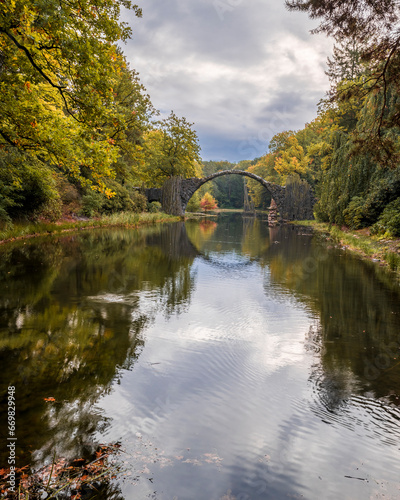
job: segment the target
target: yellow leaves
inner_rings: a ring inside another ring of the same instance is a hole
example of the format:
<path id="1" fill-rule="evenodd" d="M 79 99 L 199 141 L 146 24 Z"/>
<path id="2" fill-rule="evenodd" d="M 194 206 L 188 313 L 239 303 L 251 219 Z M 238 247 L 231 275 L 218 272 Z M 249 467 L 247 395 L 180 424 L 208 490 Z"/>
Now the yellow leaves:
<path id="1" fill-rule="evenodd" d="M 104 192 L 105 196 L 109 199 L 113 198 L 114 197 L 116 193 L 111 190 L 112 189 L 106 188 Z"/>
<path id="2" fill-rule="evenodd" d="M 333 147 L 331 143 L 324 141 L 320 141 L 309 146 L 308 151 L 308 155 L 311 159 L 310 160 L 310 164 L 314 161 L 315 157 L 319 159 L 321 163 L 321 169 L 326 170 L 329 166 L 333 151 Z"/>
<path id="3" fill-rule="evenodd" d="M 305 155 L 303 147 L 299 144 L 297 139 L 294 135 L 288 138 L 286 147 L 275 160 L 274 166 L 275 170 L 280 176 L 282 182 L 285 182 L 287 177 L 292 173 L 302 174 L 306 173 L 309 162 L 309 157 Z"/>

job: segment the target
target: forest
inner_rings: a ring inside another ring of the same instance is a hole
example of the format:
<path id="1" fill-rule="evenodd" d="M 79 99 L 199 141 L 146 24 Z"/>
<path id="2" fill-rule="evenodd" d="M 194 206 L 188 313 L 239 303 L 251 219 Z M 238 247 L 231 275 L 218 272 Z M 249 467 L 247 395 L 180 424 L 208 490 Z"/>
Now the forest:
<path id="1" fill-rule="evenodd" d="M 369 227 L 374 234 L 400 237 L 400 130 L 399 31 L 400 7 L 393 1 L 286 1 L 288 9 L 303 11 L 321 22 L 316 30 L 335 38 L 335 48 L 326 65 L 331 86 L 319 104 L 317 117 L 300 130 L 277 131 L 262 157 L 233 164 L 226 161 L 202 161 L 199 140 L 192 123 L 172 112 L 161 120 L 136 71 L 130 67 L 120 45 L 132 35 L 130 27 L 121 20 L 121 9 L 130 9 L 140 18 L 142 9 L 128 0 L 72 0 L 68 2 L 51 0 L 2 2 L 0 16 L 0 225 L 9 227 L 16 221 L 58 220 L 80 216 L 91 217 L 107 213 L 154 210 L 160 207 L 148 204 L 140 188 L 161 186 L 170 176 L 196 177 L 227 169 L 248 170 L 270 181 L 284 185 L 310 184 L 316 196 L 315 216 L 320 221 L 356 229 Z M 267 209 L 271 200 L 263 186 L 251 181 L 238 176 L 224 176 L 206 185 L 193 196 L 188 209 L 199 211 L 201 198 L 208 190 L 221 208 L 241 208 L 248 192 L 256 208 Z"/>

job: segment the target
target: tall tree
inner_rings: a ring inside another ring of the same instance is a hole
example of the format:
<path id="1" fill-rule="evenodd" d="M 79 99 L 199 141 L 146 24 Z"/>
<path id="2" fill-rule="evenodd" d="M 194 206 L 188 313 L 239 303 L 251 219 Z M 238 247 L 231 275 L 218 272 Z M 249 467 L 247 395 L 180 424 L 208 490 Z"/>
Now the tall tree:
<path id="1" fill-rule="evenodd" d="M 114 88 L 114 106 L 119 118 L 108 123 L 105 127 L 105 132 L 110 138 L 110 142 L 118 148 L 119 157 L 113 165 L 117 180 L 125 185 L 130 183 L 136 185 L 140 184 L 141 171 L 144 167 L 145 161 L 144 136 L 151 127 L 151 120 L 157 112 L 153 107 L 145 88 L 140 82 L 138 73 L 134 70 L 130 69 L 129 64 L 121 54 L 121 68 L 118 74 Z"/>
<path id="2" fill-rule="evenodd" d="M 328 67 L 326 74 L 328 77 L 334 90 L 341 81 L 346 80 L 353 81 L 364 73 L 365 69 L 361 63 L 361 56 L 362 46 L 354 39 L 347 42 L 341 42 L 335 45 L 333 49 L 333 54 L 332 58 L 328 57 L 327 63 Z"/>
<path id="3" fill-rule="evenodd" d="M 277 156 L 274 167 L 280 176 L 281 183 L 285 183 L 288 176 L 295 173 L 300 174 L 305 174 L 307 170 L 309 159 L 305 154 L 303 148 L 299 143 L 295 135 L 289 137 L 285 149 L 276 152 Z"/>
<path id="4" fill-rule="evenodd" d="M 313 32 L 323 32 L 334 37 L 338 43 L 347 43 L 351 40 L 363 46 L 360 55 L 361 61 L 366 64 L 368 69 L 361 78 L 354 81 L 352 85 L 340 90 L 336 97 L 338 99 L 347 99 L 350 95 L 363 99 L 368 95 L 381 94 L 379 112 L 375 115 L 375 119 L 367 138 L 361 135 L 358 139 L 364 150 L 374 155 L 378 149 L 383 153 L 377 159 L 395 168 L 400 157 L 396 147 L 397 139 L 393 138 L 393 130 L 400 128 L 400 82 L 398 77 L 400 70 L 400 2 L 392 0 L 286 0 L 286 4 L 289 9 L 307 12 L 311 18 L 321 19 L 320 26 Z M 394 92 L 398 98 L 393 101 L 391 109 L 388 113 L 388 102 Z"/>
<path id="5" fill-rule="evenodd" d="M 67 173 L 69 177 L 105 190 L 103 178 L 114 175 L 112 166 L 118 155 L 118 150 L 105 130 L 105 123 L 111 123 L 116 128 L 120 120 L 119 110 L 114 104 L 115 99 L 114 90 L 124 62 L 116 47 L 117 42 L 126 40 L 130 35 L 130 28 L 118 19 L 122 7 L 133 9 L 140 16 L 140 9 L 128 0 L 117 0 L 113 2 L 106 0 L 40 0 L 33 2 L 26 0 L 3 0 L 0 14 L 0 167 L 9 166 L 16 175 L 14 180 L 17 186 L 32 165 L 44 172 L 53 167 Z"/>
<path id="6" fill-rule="evenodd" d="M 2 71 L 11 76 L 16 70 L 25 77 L 25 82 L 46 83 L 58 92 L 64 102 L 65 110 L 78 121 L 97 123 L 99 114 L 104 117 L 104 104 L 112 101 L 112 85 L 115 68 L 113 64 L 117 57 L 115 44 L 120 41 L 126 41 L 131 33 L 131 29 L 119 19 L 121 7 L 133 9 L 136 15 L 141 15 L 140 9 L 129 0 L 118 0 L 111 2 L 104 0 L 39 0 L 32 2 L 25 0 L 3 0 L 0 15 L 0 30 Z"/>
<path id="7" fill-rule="evenodd" d="M 154 130 L 149 131 L 145 137 L 146 159 L 146 163 L 143 173 L 143 181 L 153 185 L 162 185 L 165 180 L 172 177 L 179 176 L 186 178 L 201 175 L 201 167 L 200 148 L 196 132 L 192 128 L 193 124 L 188 122 L 184 117 L 180 118 L 172 111 L 169 116 L 163 120 L 156 122 Z"/>

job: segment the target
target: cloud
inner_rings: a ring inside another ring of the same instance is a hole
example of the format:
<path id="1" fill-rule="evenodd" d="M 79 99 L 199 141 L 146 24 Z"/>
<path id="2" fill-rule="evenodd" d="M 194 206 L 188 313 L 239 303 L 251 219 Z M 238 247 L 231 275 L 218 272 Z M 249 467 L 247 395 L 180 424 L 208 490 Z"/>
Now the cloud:
<path id="1" fill-rule="evenodd" d="M 282 1 L 207 0 L 201 3 L 195 0 L 167 0 L 163 2 L 144 0 L 142 20 L 125 13 L 124 17 L 133 26 L 133 37 L 124 49 L 131 64 L 139 73 L 155 105 L 164 114 L 169 114 L 170 110 L 194 123 L 199 136 L 203 159 L 227 159 L 231 161 L 250 159 L 265 153 L 270 139 L 274 134 L 287 129 L 298 129 L 316 116 L 316 105 L 329 86 L 324 71 L 325 61 L 331 50 L 331 41 L 319 35 L 310 35 L 309 30 L 314 26 L 303 13 L 288 13 Z"/>

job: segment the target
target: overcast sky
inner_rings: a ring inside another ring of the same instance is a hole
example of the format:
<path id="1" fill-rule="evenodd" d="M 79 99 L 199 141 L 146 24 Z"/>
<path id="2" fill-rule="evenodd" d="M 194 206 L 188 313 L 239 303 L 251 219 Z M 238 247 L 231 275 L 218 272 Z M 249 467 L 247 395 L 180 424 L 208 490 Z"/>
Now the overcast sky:
<path id="1" fill-rule="evenodd" d="M 193 123 L 198 135 L 203 160 L 227 160 L 235 162 L 260 156 L 267 151 L 269 141 L 275 133 L 291 129 L 297 130 L 316 117 L 317 104 L 330 85 L 325 74 L 326 59 L 332 49 L 332 42 L 323 35 L 311 35 L 309 31 L 318 24 L 309 20 L 306 14 L 286 11 L 283 0 L 137 0 L 144 13 L 141 19 L 125 14 L 123 19 L 128 20 L 133 29 L 133 37 L 123 49 L 132 68 L 138 71 L 155 107 L 166 117 L 171 111 Z"/>

